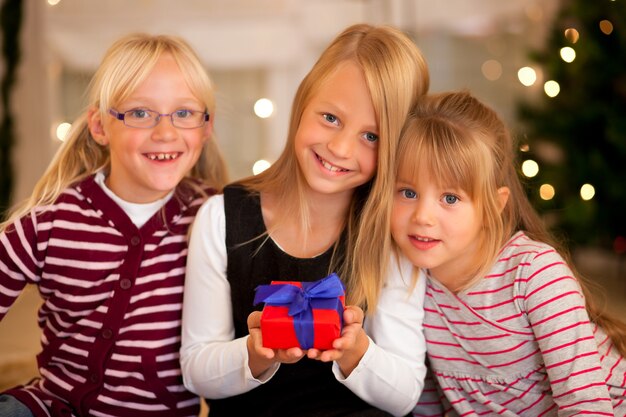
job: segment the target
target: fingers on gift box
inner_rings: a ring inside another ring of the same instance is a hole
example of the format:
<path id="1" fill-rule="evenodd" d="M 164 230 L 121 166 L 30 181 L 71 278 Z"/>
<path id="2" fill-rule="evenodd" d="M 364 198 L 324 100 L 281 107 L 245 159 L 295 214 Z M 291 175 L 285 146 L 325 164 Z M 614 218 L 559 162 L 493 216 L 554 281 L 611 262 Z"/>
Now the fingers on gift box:
<path id="1" fill-rule="evenodd" d="M 323 350 L 332 349 L 332 342 L 340 336 L 343 324 L 343 313 L 345 305 L 345 287 L 337 275 L 334 273 L 320 280 L 312 282 L 282 281 L 272 281 L 270 285 L 261 285 L 256 288 L 254 304 L 265 303 L 261 318 L 261 330 L 264 347 L 275 349 L 286 349 L 294 347 L 299 347 L 306 350 L 312 348 Z"/>

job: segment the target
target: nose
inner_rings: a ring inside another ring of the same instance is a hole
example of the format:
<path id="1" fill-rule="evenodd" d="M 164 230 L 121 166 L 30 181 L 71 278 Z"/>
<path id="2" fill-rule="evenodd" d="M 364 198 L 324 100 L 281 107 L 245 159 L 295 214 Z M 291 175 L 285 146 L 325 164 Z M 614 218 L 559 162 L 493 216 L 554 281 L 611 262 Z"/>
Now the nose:
<path id="1" fill-rule="evenodd" d="M 355 137 L 351 133 L 344 131 L 336 133 L 333 137 L 329 142 L 327 146 L 334 156 L 343 158 L 347 158 L 351 156 L 353 149 L 355 145 L 356 141 Z"/>
<path id="2" fill-rule="evenodd" d="M 173 125 L 171 115 L 161 115 L 156 125 L 153 129 L 153 138 L 156 140 L 172 140 L 176 138 L 179 132 L 177 128 Z"/>
<path id="3" fill-rule="evenodd" d="M 431 206 L 427 200 L 422 199 L 418 199 L 414 207 L 414 210 L 411 217 L 411 221 L 417 224 L 431 226 L 435 224 L 435 219 L 434 212 Z"/>

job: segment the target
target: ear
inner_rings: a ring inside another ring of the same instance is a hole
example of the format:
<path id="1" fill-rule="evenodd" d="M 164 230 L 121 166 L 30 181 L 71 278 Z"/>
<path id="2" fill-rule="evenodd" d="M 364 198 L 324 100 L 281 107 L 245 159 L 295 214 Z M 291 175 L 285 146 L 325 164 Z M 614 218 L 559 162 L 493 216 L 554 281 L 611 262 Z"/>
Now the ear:
<path id="1" fill-rule="evenodd" d="M 207 141 L 212 139 L 214 125 L 214 121 L 215 113 L 211 113 L 209 116 L 209 119 L 203 127 L 203 137 L 204 141 Z"/>
<path id="2" fill-rule="evenodd" d="M 108 145 L 108 137 L 105 132 L 101 115 L 100 109 L 95 107 L 91 107 L 88 111 L 87 118 L 88 127 L 92 137 L 97 143 L 103 146 Z"/>
<path id="3" fill-rule="evenodd" d="M 505 208 L 509 198 L 510 194 L 510 189 L 507 187 L 501 187 L 497 190 L 498 196 L 499 212 L 501 213 L 504 209 Z"/>

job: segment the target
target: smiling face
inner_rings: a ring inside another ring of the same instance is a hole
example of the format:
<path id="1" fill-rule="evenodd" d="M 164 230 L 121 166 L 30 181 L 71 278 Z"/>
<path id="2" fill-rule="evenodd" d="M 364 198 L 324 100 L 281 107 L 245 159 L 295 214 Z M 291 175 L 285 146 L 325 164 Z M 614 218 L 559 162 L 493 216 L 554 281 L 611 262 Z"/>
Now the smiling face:
<path id="1" fill-rule="evenodd" d="M 417 176 L 401 170 L 396 185 L 393 204 L 391 229 L 394 240 L 403 253 L 416 266 L 429 269 L 434 277 L 452 291 L 461 287 L 472 279 L 477 266 L 476 261 L 482 227 L 481 216 L 470 196 L 459 188 L 439 186 L 426 169 L 420 169 Z"/>
<path id="2" fill-rule="evenodd" d="M 377 121 L 370 94 L 362 70 L 354 63 L 346 61 L 324 82 L 305 107 L 295 137 L 294 146 L 299 165 L 308 185 L 307 192 L 314 194 L 344 194 L 349 198 L 357 187 L 372 179 L 376 170 L 378 147 L 378 132 Z"/>
<path id="3" fill-rule="evenodd" d="M 92 109 L 89 114 L 89 126 L 93 137 L 101 145 L 108 146 L 110 153 L 110 171 L 106 181 L 107 186 L 117 195 L 124 200 L 137 203 L 148 203 L 163 197 L 172 190 L 192 168 L 200 156 L 204 142 L 209 138 L 212 128 L 212 120 L 200 128 L 182 129 L 173 126 L 170 117 L 164 115 L 155 127 L 146 129 L 129 127 L 108 113 L 108 109 L 104 109 L 105 114 L 103 119 L 100 109 Z M 132 110 L 151 110 L 163 114 L 181 110 L 205 111 L 204 105 L 191 91 L 178 65 L 171 55 L 165 53 L 158 60 L 151 72 L 129 97 L 115 106 L 115 110 L 122 113 Z"/>

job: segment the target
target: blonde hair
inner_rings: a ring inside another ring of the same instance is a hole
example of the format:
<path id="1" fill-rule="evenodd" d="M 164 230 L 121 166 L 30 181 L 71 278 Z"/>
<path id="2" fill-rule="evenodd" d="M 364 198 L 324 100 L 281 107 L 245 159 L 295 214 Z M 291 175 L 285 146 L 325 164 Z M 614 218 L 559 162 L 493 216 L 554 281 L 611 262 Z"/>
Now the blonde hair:
<path id="1" fill-rule="evenodd" d="M 379 139 L 377 173 L 371 181 L 357 188 L 353 196 L 346 225 L 347 231 L 346 257 L 344 263 L 335 257 L 330 269 L 337 269 L 347 286 L 347 301 L 351 304 L 374 307 L 386 272 L 386 254 L 390 246 L 388 219 L 390 214 L 397 140 L 406 116 L 418 96 L 427 92 L 429 84 L 428 68 L 421 53 L 413 41 L 401 31 L 392 27 L 357 24 L 347 28 L 333 40 L 301 83 L 294 98 L 286 146 L 277 161 L 263 173 L 238 182 L 253 192 L 272 192 L 286 211 L 299 214 L 304 230 L 309 229 L 309 214 L 303 191 L 305 181 L 294 152 L 294 140 L 304 109 L 318 89 L 334 72 L 342 62 L 351 61 L 362 69 L 372 100 L 378 124 Z"/>
<path id="2" fill-rule="evenodd" d="M 164 54 L 170 54 L 178 64 L 189 87 L 200 101 L 205 104 L 207 112 L 212 116 L 215 109 L 214 89 L 211 80 L 196 54 L 183 39 L 172 36 L 140 34 L 130 34 L 116 41 L 107 51 L 89 86 L 89 103 L 87 108 L 97 108 L 104 118 L 110 108 L 126 99 L 145 80 L 160 57 Z M 64 189 L 94 173 L 109 166 L 110 160 L 108 148 L 98 145 L 92 137 L 88 128 L 87 119 L 87 109 L 75 121 L 65 141 L 58 150 L 42 177 L 36 184 L 30 197 L 12 211 L 7 220 L 0 225 L 0 230 L 4 230 L 8 225 L 34 208 L 48 205 L 55 201 Z M 198 190 L 202 189 L 191 179 L 199 179 L 216 189 L 220 190 L 227 180 L 226 167 L 214 137 L 205 142 L 201 155 L 189 174 L 183 181 Z"/>
<path id="3" fill-rule="evenodd" d="M 611 338 L 622 355 L 626 355 L 626 325 L 600 310 L 593 300 L 588 283 L 575 269 L 568 252 L 553 236 L 529 201 L 518 174 L 513 139 L 505 124 L 495 111 L 485 105 L 466 91 L 434 94 L 421 100 L 408 118 L 400 140 L 398 173 L 409 178 L 417 178 L 419 172 L 428 172 L 437 184 L 457 187 L 465 191 L 476 205 L 478 213 L 482 213 L 483 227 L 476 256 L 474 272 L 478 278 L 488 272 L 502 246 L 519 230 L 523 230 L 530 238 L 553 246 L 566 261 L 579 281 L 586 300 L 586 306 L 592 321 L 601 326 Z M 508 187 L 510 194 L 507 203 L 502 211 L 497 192 L 500 187 Z"/>

